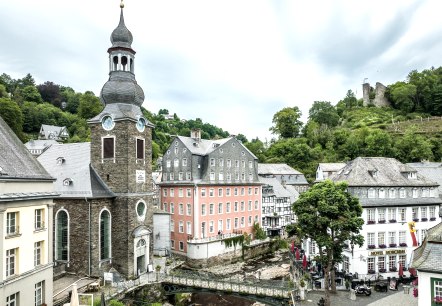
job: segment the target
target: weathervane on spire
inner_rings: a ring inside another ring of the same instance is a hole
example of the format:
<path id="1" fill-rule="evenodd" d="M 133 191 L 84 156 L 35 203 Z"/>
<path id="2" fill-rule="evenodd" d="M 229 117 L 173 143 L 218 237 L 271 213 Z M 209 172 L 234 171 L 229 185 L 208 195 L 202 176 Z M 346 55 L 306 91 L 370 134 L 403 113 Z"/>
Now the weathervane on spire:
<path id="1" fill-rule="evenodd" d="M 123 0 L 121 0 L 120 7 L 122 10 L 124 7 L 124 5 Z"/>

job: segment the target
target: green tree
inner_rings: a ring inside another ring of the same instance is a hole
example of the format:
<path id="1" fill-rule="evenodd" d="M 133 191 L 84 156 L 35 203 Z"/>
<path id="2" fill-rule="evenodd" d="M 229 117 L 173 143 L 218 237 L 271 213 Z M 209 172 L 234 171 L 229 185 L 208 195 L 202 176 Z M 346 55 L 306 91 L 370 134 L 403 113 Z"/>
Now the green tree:
<path id="1" fill-rule="evenodd" d="M 325 284 L 329 283 L 330 275 L 334 273 L 334 268 L 337 254 L 341 254 L 346 244 L 349 240 L 358 245 L 362 246 L 364 239 L 359 233 L 365 221 L 361 217 L 362 213 L 362 209 L 358 199 L 347 192 L 348 185 L 344 182 L 335 183 L 329 180 L 314 185 L 307 191 L 301 194 L 299 198 L 293 205 L 293 210 L 298 219 L 296 226 L 296 232 L 303 238 L 313 239 L 317 243 L 319 250 L 319 255 L 318 259 L 322 264 L 325 270 Z M 325 286 L 325 305 L 330 306 L 330 291 L 328 286 Z M 332 286 L 335 285 L 333 279 L 331 279 Z"/>
<path id="2" fill-rule="evenodd" d="M 103 108 L 103 106 L 100 101 L 98 97 L 95 96 L 92 92 L 88 91 L 87 91 L 79 98 L 80 102 L 78 108 L 78 115 L 84 119 L 88 119 L 92 118 L 100 113 Z"/>
<path id="3" fill-rule="evenodd" d="M 19 90 L 18 91 L 22 101 L 21 102 L 27 101 L 30 102 L 42 103 L 44 101 L 43 100 L 39 92 L 35 86 L 31 85 L 28 85 L 26 86 L 15 91 Z"/>
<path id="4" fill-rule="evenodd" d="M 314 121 L 321 125 L 326 125 L 329 127 L 334 127 L 338 125 L 340 118 L 336 109 L 330 102 L 322 101 L 315 101 L 309 111 L 309 119 Z"/>
<path id="5" fill-rule="evenodd" d="M 395 107 L 407 113 L 411 112 L 415 107 L 414 99 L 416 94 L 416 85 L 408 84 L 404 82 L 397 82 L 394 84 L 389 86 L 389 95 Z"/>
<path id="6" fill-rule="evenodd" d="M 26 140 L 23 134 L 23 115 L 21 110 L 19 106 L 15 102 L 10 99 L 6 98 L 0 98 L 0 115 L 14 132 L 22 141 Z"/>
<path id="7" fill-rule="evenodd" d="M 6 85 L 0 84 L 0 98 L 4 98 L 8 97 L 8 93 L 5 86 Z"/>
<path id="8" fill-rule="evenodd" d="M 378 156 L 383 157 L 394 157 L 395 152 L 394 151 L 393 140 L 390 135 L 390 134 L 382 130 L 378 129 L 373 129 L 375 130 L 370 130 L 369 134 L 365 137 L 365 155 L 367 156 L 374 157 Z"/>
<path id="9" fill-rule="evenodd" d="M 298 137 L 299 133 L 303 123 L 299 120 L 302 114 L 298 107 L 294 106 L 295 107 L 288 107 L 284 108 L 276 113 L 273 117 L 272 123 L 275 124 L 269 130 L 274 134 L 278 135 L 282 138 L 287 138 Z"/>
<path id="10" fill-rule="evenodd" d="M 396 158 L 402 162 L 406 163 L 411 162 L 418 162 L 422 160 L 434 160 L 432 149 L 432 145 L 430 141 L 428 141 L 421 135 L 416 132 L 416 128 L 412 127 L 407 129 L 403 137 L 397 139 L 395 143 L 395 148 L 397 152 Z"/>
<path id="11" fill-rule="evenodd" d="M 250 142 L 246 142 L 244 145 L 258 158 L 258 161 L 262 163 L 266 161 L 266 149 L 263 142 L 258 138 L 254 138 L 256 139 L 252 139 Z"/>

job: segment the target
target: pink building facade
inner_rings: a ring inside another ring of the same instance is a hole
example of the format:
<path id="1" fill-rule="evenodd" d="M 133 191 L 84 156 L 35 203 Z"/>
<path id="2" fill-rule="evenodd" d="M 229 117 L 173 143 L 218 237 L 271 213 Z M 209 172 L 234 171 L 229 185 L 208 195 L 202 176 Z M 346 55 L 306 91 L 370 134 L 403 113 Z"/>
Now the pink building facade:
<path id="1" fill-rule="evenodd" d="M 252 234 L 254 223 L 261 223 L 261 214 L 262 184 L 258 182 L 257 165 L 257 158 L 239 141 L 234 137 L 215 140 L 200 140 L 198 132 L 194 132 L 193 137 L 176 137 L 163 158 L 162 164 L 163 172 L 160 188 L 162 209 L 171 213 L 171 246 L 172 252 L 187 256 L 189 251 L 189 244 L 196 245 L 195 250 L 199 249 L 199 244 L 218 242 L 225 238 L 246 233 Z M 209 254 L 209 247 L 205 245 L 207 254 Z M 218 249 L 213 255 L 223 251 Z M 220 243 L 215 248 L 220 249 Z"/>

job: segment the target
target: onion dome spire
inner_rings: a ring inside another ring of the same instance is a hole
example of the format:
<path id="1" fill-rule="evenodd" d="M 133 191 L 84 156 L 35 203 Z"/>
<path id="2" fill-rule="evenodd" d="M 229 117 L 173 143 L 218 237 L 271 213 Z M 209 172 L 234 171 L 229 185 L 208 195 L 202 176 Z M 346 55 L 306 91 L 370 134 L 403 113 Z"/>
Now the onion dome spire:
<path id="1" fill-rule="evenodd" d="M 119 103 L 128 104 L 140 107 L 144 100 L 144 93 L 141 87 L 137 84 L 134 72 L 135 52 L 131 46 L 133 39 L 132 33 L 125 27 L 123 12 L 124 5 L 122 0 L 120 6 L 121 10 L 119 24 L 113 31 L 110 38 L 112 45 L 108 50 L 109 56 L 109 67 L 110 71 L 109 75 L 109 79 L 103 86 L 100 97 L 103 104 L 107 105 Z"/>
<path id="2" fill-rule="evenodd" d="M 133 41 L 133 37 L 131 32 L 129 31 L 125 25 L 123 12 L 124 4 L 122 0 L 120 4 L 121 11 L 120 16 L 120 20 L 118 26 L 114 30 L 111 35 L 111 39 L 112 47 L 120 47 L 131 48 L 131 45 Z"/>

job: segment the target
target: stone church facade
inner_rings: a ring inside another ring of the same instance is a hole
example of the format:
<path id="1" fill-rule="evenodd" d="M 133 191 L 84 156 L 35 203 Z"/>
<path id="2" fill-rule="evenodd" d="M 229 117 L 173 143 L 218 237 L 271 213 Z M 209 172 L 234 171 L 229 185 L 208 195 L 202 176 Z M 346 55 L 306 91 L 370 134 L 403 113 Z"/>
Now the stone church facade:
<path id="1" fill-rule="evenodd" d="M 131 32 L 125 26 L 123 12 L 122 4 L 119 24 L 111 35 L 112 46 L 108 49 L 109 57 L 109 79 L 103 86 L 100 97 L 104 107 L 102 112 L 88 121 L 91 131 L 91 143 L 61 144 L 52 146 L 38 158 L 49 173 L 58 179 L 55 183 L 56 189 L 61 195 L 55 202 L 54 213 L 54 262 L 68 271 L 82 275 L 101 276 L 112 268 L 126 277 L 131 278 L 146 272 L 148 266 L 152 261 L 153 194 L 151 161 L 152 149 L 152 124 L 144 117 L 140 107 L 144 100 L 143 90 L 136 82 L 134 71 L 135 52 L 131 46 L 133 39 Z"/>

